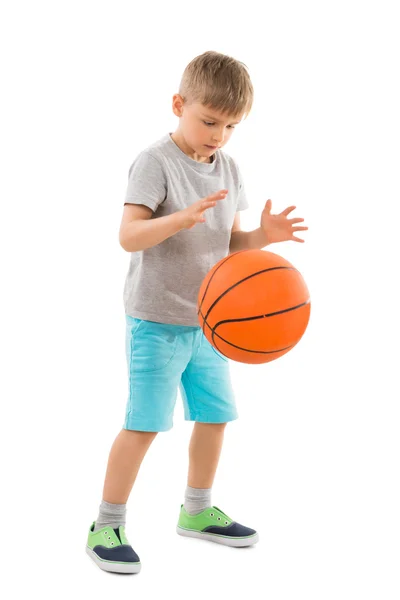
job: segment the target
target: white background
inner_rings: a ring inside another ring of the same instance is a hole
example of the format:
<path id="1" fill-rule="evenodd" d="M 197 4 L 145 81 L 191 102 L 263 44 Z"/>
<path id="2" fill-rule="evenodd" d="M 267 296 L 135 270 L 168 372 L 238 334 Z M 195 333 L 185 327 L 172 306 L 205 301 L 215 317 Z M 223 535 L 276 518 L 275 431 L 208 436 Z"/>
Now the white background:
<path id="1" fill-rule="evenodd" d="M 396 289 L 399 273 L 398 214 L 399 192 L 399 25 L 394 2 L 219 2 L 215 3 L 80 2 L 3 2 L 0 15 L 1 73 L 1 324 L 2 473 L 1 514 L 2 590 L 10 583 L 7 597 L 185 598 L 260 597 L 274 600 L 399 599 L 400 593 L 399 387 L 398 382 L 399 295 Z M 284 357 L 261 366 L 230 363 L 241 418 L 229 425 L 213 491 L 213 502 L 234 519 L 259 531 L 261 541 L 253 548 L 239 550 L 176 536 L 175 527 L 186 484 L 191 423 L 185 423 L 179 396 L 173 430 L 158 436 L 148 452 L 127 506 L 127 536 L 144 564 L 140 575 L 124 577 L 101 572 L 85 553 L 88 527 L 97 516 L 109 450 L 123 423 L 127 392 L 123 287 L 130 257 L 119 245 L 118 234 L 130 164 L 141 150 L 179 124 L 170 106 L 187 62 L 209 49 L 233 56 L 247 65 L 255 90 L 254 107 L 247 120 L 237 127 L 226 149 L 240 164 L 251 208 L 241 214 L 243 230 L 258 228 L 262 209 L 269 197 L 275 213 L 294 203 L 309 227 L 304 244 L 290 242 L 269 248 L 291 261 L 302 273 L 311 291 L 312 311 L 309 327 L 299 345 Z"/>

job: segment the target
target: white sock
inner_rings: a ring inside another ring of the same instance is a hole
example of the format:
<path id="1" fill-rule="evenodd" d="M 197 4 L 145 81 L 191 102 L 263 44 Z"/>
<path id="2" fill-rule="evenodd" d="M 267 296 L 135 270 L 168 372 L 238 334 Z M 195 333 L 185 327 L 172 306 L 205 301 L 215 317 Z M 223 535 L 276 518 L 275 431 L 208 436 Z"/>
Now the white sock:
<path id="1" fill-rule="evenodd" d="M 194 488 L 187 486 L 185 494 L 184 508 L 189 514 L 194 515 L 198 514 L 207 508 L 211 506 L 211 488 L 207 489 Z"/>
<path id="2" fill-rule="evenodd" d="M 95 524 L 94 532 L 106 526 L 114 528 L 118 528 L 121 524 L 125 526 L 126 522 L 126 504 L 113 504 L 102 500 L 99 510 L 99 514 Z"/>

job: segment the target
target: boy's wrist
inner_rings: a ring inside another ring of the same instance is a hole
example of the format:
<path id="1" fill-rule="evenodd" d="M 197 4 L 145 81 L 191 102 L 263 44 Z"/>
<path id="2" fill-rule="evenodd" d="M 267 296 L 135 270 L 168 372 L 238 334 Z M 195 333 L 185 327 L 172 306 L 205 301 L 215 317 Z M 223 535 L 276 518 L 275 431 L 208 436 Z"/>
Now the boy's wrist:
<path id="1" fill-rule="evenodd" d="M 184 218 L 183 211 L 178 211 L 170 215 L 172 220 L 175 224 L 177 231 L 177 232 L 185 228 Z"/>
<path id="2" fill-rule="evenodd" d="M 266 231 L 261 227 L 260 227 L 253 231 L 256 245 L 256 247 L 261 249 L 266 246 L 270 244 Z"/>
<path id="3" fill-rule="evenodd" d="M 188 213 L 187 209 L 183 209 L 179 211 L 178 211 L 172 215 L 175 219 L 175 223 L 178 230 L 179 231 L 193 228 L 196 223 L 195 222 L 188 214 Z"/>

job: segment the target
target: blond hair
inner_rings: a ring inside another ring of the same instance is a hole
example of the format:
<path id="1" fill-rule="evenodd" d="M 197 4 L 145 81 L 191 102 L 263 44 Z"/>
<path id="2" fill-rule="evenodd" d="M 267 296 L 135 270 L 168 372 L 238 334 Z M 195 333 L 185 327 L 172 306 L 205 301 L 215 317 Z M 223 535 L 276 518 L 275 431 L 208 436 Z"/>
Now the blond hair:
<path id="1" fill-rule="evenodd" d="M 253 87 L 246 66 L 241 62 L 229 56 L 213 51 L 208 51 L 193 59 L 184 70 L 179 88 L 179 93 L 182 97 L 185 104 L 199 103 L 233 117 L 237 117 L 245 113 L 247 118 L 253 103 Z"/>

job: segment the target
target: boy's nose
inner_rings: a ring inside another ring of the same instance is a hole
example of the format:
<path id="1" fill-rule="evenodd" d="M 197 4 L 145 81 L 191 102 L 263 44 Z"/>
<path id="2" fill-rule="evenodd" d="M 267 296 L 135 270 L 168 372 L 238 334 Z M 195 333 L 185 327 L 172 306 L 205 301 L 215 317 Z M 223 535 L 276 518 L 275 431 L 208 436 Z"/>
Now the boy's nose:
<path id="1" fill-rule="evenodd" d="M 214 138 L 213 145 L 218 146 L 222 145 L 224 140 L 224 132 L 222 131 L 220 131 L 220 135 L 216 138 Z"/>

